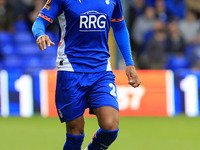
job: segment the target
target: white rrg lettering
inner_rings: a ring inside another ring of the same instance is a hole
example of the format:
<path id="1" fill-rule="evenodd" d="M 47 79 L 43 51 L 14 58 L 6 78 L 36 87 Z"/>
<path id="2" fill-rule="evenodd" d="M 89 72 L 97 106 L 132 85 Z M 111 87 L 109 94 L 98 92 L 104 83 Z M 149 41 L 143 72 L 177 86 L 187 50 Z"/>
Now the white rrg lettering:
<path id="1" fill-rule="evenodd" d="M 84 27 L 82 26 L 84 25 L 87 30 L 88 26 L 87 28 L 88 17 L 86 16 L 80 16 L 80 28 Z"/>
<path id="2" fill-rule="evenodd" d="M 102 21 L 100 22 L 101 17 L 102 18 L 106 19 L 106 16 L 102 15 L 101 14 L 98 18 L 97 23 L 98 27 L 101 28 L 105 28 L 106 21 Z"/>
<path id="3" fill-rule="evenodd" d="M 91 28 L 92 23 L 93 25 L 93 27 L 96 28 L 96 24 L 95 24 L 97 20 L 96 16 L 94 15 L 90 15 L 89 18 L 89 28 Z"/>

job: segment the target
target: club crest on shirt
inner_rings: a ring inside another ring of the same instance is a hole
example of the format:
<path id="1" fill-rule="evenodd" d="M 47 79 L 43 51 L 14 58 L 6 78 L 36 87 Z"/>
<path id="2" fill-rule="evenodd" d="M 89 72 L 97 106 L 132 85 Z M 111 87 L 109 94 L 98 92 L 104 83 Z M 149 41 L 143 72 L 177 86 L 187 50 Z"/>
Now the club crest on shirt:
<path id="1" fill-rule="evenodd" d="M 109 5 L 110 4 L 110 0 L 105 0 L 106 4 Z"/>

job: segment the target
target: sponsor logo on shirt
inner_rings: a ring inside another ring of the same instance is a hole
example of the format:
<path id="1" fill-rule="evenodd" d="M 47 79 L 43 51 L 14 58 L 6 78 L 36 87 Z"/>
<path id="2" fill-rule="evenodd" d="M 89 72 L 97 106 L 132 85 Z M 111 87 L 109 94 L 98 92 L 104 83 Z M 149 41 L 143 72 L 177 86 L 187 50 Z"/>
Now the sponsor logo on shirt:
<path id="1" fill-rule="evenodd" d="M 107 20 L 106 14 L 97 12 L 98 11 L 87 11 L 89 12 L 82 13 L 80 16 L 80 27 L 79 25 L 80 30 L 78 31 L 85 32 L 100 32 L 105 31 L 106 23 L 106 18 Z"/>

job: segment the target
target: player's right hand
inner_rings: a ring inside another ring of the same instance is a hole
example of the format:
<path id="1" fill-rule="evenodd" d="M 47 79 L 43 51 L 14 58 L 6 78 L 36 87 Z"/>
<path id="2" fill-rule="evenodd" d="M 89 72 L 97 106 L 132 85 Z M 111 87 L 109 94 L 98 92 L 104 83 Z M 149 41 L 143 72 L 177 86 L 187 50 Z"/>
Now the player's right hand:
<path id="1" fill-rule="evenodd" d="M 54 46 L 55 44 L 55 43 L 51 41 L 48 35 L 42 35 L 38 37 L 37 40 L 37 44 L 42 52 L 43 51 L 48 47 L 45 46 L 51 47 L 49 46 Z"/>
<path id="2" fill-rule="evenodd" d="M 132 87 L 137 88 L 141 83 L 141 81 L 138 76 L 136 71 L 135 66 L 131 65 L 127 66 L 126 67 L 126 74 L 128 78 L 128 85 L 129 83 Z"/>

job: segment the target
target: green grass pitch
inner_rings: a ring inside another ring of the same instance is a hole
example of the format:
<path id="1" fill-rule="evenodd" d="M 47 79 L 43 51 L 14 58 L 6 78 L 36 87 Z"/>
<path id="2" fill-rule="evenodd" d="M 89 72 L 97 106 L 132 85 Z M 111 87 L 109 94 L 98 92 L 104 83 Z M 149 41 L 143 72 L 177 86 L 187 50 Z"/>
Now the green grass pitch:
<path id="1" fill-rule="evenodd" d="M 163 117 L 126 117 L 120 118 L 120 130 L 119 135 L 117 139 L 109 149 L 110 150 L 200 150 L 200 118 L 188 118 L 184 116 L 180 116 L 171 118 Z M 39 116 L 36 116 L 31 118 L 22 118 L 14 117 L 4 118 L 0 118 L 0 150 L 62 150 L 62 147 L 65 140 L 65 125 L 60 123 L 59 122 L 58 118 L 43 118 Z M 94 132 L 98 129 L 96 118 L 86 118 L 85 135 L 85 139 L 82 148 L 85 148 L 90 141 Z"/>

